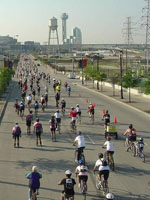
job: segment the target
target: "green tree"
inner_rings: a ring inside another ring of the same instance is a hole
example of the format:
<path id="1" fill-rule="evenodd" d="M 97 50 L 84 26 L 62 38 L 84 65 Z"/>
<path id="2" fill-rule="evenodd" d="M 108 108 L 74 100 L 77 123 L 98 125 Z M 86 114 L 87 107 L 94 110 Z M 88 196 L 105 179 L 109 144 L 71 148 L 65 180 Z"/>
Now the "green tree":
<path id="1" fill-rule="evenodd" d="M 148 74 L 147 80 L 146 80 L 141 88 L 144 93 L 146 94 L 150 94 L 150 74 Z"/>
<path id="2" fill-rule="evenodd" d="M 115 96 L 115 84 L 119 82 L 120 76 L 118 72 L 112 72 L 109 76 L 109 78 L 112 84 L 113 90 L 113 96 Z"/>
<path id="3" fill-rule="evenodd" d="M 106 78 L 107 77 L 105 73 L 100 69 L 100 70 L 96 72 L 95 80 L 97 80 L 98 81 L 97 84 L 97 90 L 99 90 L 99 81 L 101 82 L 101 92 L 102 90 L 102 83 Z"/>
<path id="4" fill-rule="evenodd" d="M 137 77 L 133 76 L 135 74 L 131 72 L 133 71 L 127 71 L 125 75 L 123 76 L 122 81 L 122 86 L 126 88 L 128 88 L 129 92 L 129 102 L 131 102 L 131 94 L 130 89 L 136 87 L 140 81 L 141 80 Z"/>

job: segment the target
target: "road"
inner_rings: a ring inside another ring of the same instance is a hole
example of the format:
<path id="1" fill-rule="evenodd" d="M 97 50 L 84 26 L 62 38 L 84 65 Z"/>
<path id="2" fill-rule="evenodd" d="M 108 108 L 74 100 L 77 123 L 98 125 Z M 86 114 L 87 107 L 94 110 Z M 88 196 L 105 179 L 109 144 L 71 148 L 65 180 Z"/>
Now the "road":
<path id="1" fill-rule="evenodd" d="M 43 147 L 36 147 L 35 143 L 35 139 L 33 135 L 27 137 L 26 132 L 25 119 L 19 118 L 15 112 L 13 107 L 13 103 L 16 97 L 20 98 L 20 92 L 17 86 L 16 80 L 14 77 L 12 90 L 9 98 L 7 107 L 0 128 L 0 180 L 0 200 L 22 199 L 23 200 L 27 199 L 28 182 L 25 178 L 25 174 L 29 172 L 34 164 L 39 167 L 39 171 L 43 174 L 43 178 L 41 181 L 40 195 L 38 199 L 59 200 L 62 189 L 62 186 L 58 186 L 57 182 L 64 177 L 64 173 L 66 169 L 70 169 L 74 172 L 76 166 L 74 162 L 74 148 L 72 145 L 75 135 L 70 131 L 69 124 L 70 120 L 68 115 L 70 108 L 78 103 L 82 110 L 82 123 L 76 127 L 83 132 L 86 140 L 85 158 L 90 170 L 88 184 L 88 193 L 87 200 L 93 200 L 104 199 L 103 195 L 95 189 L 95 178 L 92 169 L 97 158 L 97 154 L 104 151 L 101 147 L 105 140 L 103 122 L 101 121 L 101 117 L 103 108 L 108 109 L 111 115 L 111 121 L 116 116 L 118 120 L 117 129 L 119 136 L 119 140 L 114 140 L 115 152 L 114 156 L 116 168 L 115 172 L 110 172 L 109 183 L 109 190 L 114 193 L 117 199 L 126 200 L 138 199 L 142 200 L 146 199 L 150 199 L 150 177 L 150 163 L 149 154 L 150 150 L 149 125 L 149 118 L 145 115 L 113 100 L 86 88 L 81 86 L 79 80 L 69 80 L 72 90 L 71 97 L 68 97 L 63 87 L 62 86 L 61 97 L 65 98 L 67 102 L 67 111 L 66 116 L 62 119 L 61 134 L 57 136 L 57 142 L 51 142 L 50 133 L 48 123 L 51 114 L 53 114 L 56 110 L 54 98 L 54 93 L 51 84 L 49 91 L 49 104 L 44 113 L 39 112 L 39 118 L 43 124 L 44 130 L 42 137 L 43 143 Z M 139 136 L 141 135 L 145 138 L 146 146 L 145 144 L 146 163 L 142 163 L 141 160 L 136 157 L 135 158 L 129 153 L 125 152 L 124 143 L 125 138 L 122 137 L 122 133 L 127 129 L 129 123 L 133 123 L 137 130 Z M 15 122 L 18 122 L 22 128 L 21 148 L 13 148 L 13 142 L 11 134 L 11 130 Z M 88 103 L 86 103 L 86 99 L 90 102 L 95 103 L 96 107 L 95 118 L 95 122 L 93 126 L 88 117 L 87 111 Z M 54 74 L 48 67 L 40 66 L 39 70 L 52 73 L 51 77 L 55 77 L 63 82 L 66 80 L 66 76 L 59 74 Z M 76 185 L 75 189 L 76 193 L 76 199 L 80 200 L 83 199 L 79 188 Z M 42 91 L 46 83 L 42 80 Z M 75 178 L 75 174 L 73 172 L 73 177 Z M 80 92 L 81 97 L 78 96 Z"/>

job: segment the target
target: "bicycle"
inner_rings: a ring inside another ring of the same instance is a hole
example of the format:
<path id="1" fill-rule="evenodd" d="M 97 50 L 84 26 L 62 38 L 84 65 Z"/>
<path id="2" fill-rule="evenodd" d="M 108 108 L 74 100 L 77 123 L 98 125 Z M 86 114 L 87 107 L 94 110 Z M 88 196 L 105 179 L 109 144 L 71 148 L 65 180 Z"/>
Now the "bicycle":
<path id="1" fill-rule="evenodd" d="M 60 124 L 61 123 L 57 122 L 57 129 L 56 129 L 60 135 Z"/>
<path id="2" fill-rule="evenodd" d="M 86 183 L 82 178 L 80 184 L 80 185 L 82 196 L 83 194 L 84 200 L 86 200 L 87 189 L 86 188 Z"/>
<path id="3" fill-rule="evenodd" d="M 94 123 L 94 113 L 93 113 L 89 111 L 88 110 L 89 114 L 90 122 L 92 122 L 93 125 Z"/>
<path id="4" fill-rule="evenodd" d="M 106 195 L 109 191 L 108 182 L 104 180 L 104 175 L 101 175 L 101 182 L 98 176 L 98 174 L 96 174 L 95 180 L 96 184 L 96 188 L 99 190 L 103 191 L 103 194 Z M 95 175 L 95 170 L 94 173 Z"/>
<path id="5" fill-rule="evenodd" d="M 84 151 L 83 148 L 80 154 L 79 160 L 82 160 L 84 165 L 85 165 L 85 160 Z M 78 149 L 76 149 L 75 152 L 75 162 L 78 162 L 77 155 L 78 157 Z"/>
<path id="6" fill-rule="evenodd" d="M 141 157 L 142 162 L 146 163 L 145 162 L 145 154 L 143 153 L 143 149 L 140 149 L 138 146 L 137 153 L 135 151 L 135 156 L 139 157 L 140 159 Z"/>
<path id="7" fill-rule="evenodd" d="M 65 108 L 62 108 L 61 110 L 62 116 L 65 116 Z"/>
<path id="8" fill-rule="evenodd" d="M 76 133 L 76 120 L 72 120 L 74 121 L 71 121 L 70 125 L 71 127 L 71 131 L 74 133 Z"/>
<path id="9" fill-rule="evenodd" d="M 36 190 L 32 190 L 32 193 L 31 200 L 37 200 L 37 197 Z"/>
<path id="10" fill-rule="evenodd" d="M 114 161 L 113 154 L 105 152 L 104 156 L 106 157 L 104 158 L 108 160 L 108 164 L 111 170 L 114 171 L 115 170 L 115 166 Z M 106 147 L 101 147 L 104 148 Z"/>
<path id="11" fill-rule="evenodd" d="M 78 114 L 77 117 L 77 123 L 81 124 L 81 115 Z"/>
<path id="12" fill-rule="evenodd" d="M 130 150 L 134 157 L 136 154 L 136 147 L 134 141 L 129 141 L 129 144 L 127 146 L 126 142 L 125 140 L 125 145 L 127 153 L 129 150 Z"/>
<path id="13" fill-rule="evenodd" d="M 43 113 L 45 109 L 45 105 L 43 104 L 42 104 L 42 109 Z"/>

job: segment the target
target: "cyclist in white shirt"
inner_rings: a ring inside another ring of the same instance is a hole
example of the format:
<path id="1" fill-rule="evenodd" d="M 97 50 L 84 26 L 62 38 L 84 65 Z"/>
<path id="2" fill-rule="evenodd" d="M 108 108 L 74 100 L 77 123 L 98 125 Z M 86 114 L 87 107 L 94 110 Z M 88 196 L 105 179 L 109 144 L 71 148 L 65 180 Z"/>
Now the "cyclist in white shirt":
<path id="1" fill-rule="evenodd" d="M 109 175 L 110 168 L 109 167 L 107 160 L 103 158 L 103 154 L 101 153 L 99 153 L 98 156 L 99 158 L 96 162 L 93 170 L 94 170 L 95 172 L 98 167 L 99 174 L 98 174 L 100 182 L 101 180 L 101 175 L 104 175 L 104 180 L 107 182 Z"/>
<path id="2" fill-rule="evenodd" d="M 61 124 L 61 115 L 58 109 L 54 115 L 56 120 L 56 131 L 57 129 L 58 124 Z"/>
<path id="3" fill-rule="evenodd" d="M 78 177 L 79 186 L 78 184 L 79 188 L 81 184 L 81 180 L 83 180 L 85 183 L 86 190 L 87 192 L 87 187 L 88 173 L 88 167 L 84 165 L 84 161 L 83 160 L 79 160 L 79 167 L 78 165 L 75 171 L 75 172 Z"/>
<path id="4" fill-rule="evenodd" d="M 112 141 L 111 142 L 111 137 L 107 136 L 106 140 L 107 138 L 107 140 L 103 145 L 103 147 L 107 146 L 106 147 L 107 152 L 106 153 L 108 157 L 110 153 L 112 156 L 114 153 L 114 145 Z"/>
<path id="5" fill-rule="evenodd" d="M 80 159 L 81 154 L 83 151 L 86 145 L 85 144 L 85 140 L 83 135 L 80 134 L 82 134 L 81 131 L 78 131 L 77 134 L 78 135 L 75 139 L 73 145 L 76 146 L 77 146 L 77 153 L 78 151 L 77 157 L 78 162 Z"/>

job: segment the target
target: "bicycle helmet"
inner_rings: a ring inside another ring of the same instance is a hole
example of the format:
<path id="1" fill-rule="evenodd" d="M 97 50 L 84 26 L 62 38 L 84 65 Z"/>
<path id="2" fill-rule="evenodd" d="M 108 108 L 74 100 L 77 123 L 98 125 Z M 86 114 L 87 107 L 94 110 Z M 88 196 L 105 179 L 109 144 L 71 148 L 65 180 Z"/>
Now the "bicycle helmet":
<path id="1" fill-rule="evenodd" d="M 108 112 L 110 111 L 106 110 L 106 114 L 108 114 Z"/>
<path id="2" fill-rule="evenodd" d="M 37 117 L 36 122 L 39 122 L 39 118 L 38 119 Z"/>
<path id="3" fill-rule="evenodd" d="M 69 170 L 66 170 L 65 173 L 67 175 L 71 175 L 73 173 Z"/>
<path id="4" fill-rule="evenodd" d="M 78 162 L 80 165 L 85 163 L 84 162 L 83 160 L 79 160 Z"/>
<path id="5" fill-rule="evenodd" d="M 79 107 L 79 104 L 75 105 L 78 107 Z"/>
<path id="6" fill-rule="evenodd" d="M 140 141 L 143 141 L 143 137 L 140 137 Z"/>
<path id="7" fill-rule="evenodd" d="M 59 110 L 56 110 L 56 112 L 59 112 Z"/>
<path id="8" fill-rule="evenodd" d="M 81 135 L 81 131 L 79 131 L 78 130 L 77 135 Z"/>
<path id="9" fill-rule="evenodd" d="M 108 193 L 106 196 L 106 199 L 109 200 L 114 200 L 114 195 L 112 193 Z"/>
<path id="10" fill-rule="evenodd" d="M 99 153 L 98 156 L 99 158 L 103 158 L 103 153 Z"/>
<path id="11" fill-rule="evenodd" d="M 37 166 L 33 166 L 32 168 L 32 172 L 36 172 L 37 170 Z"/>

